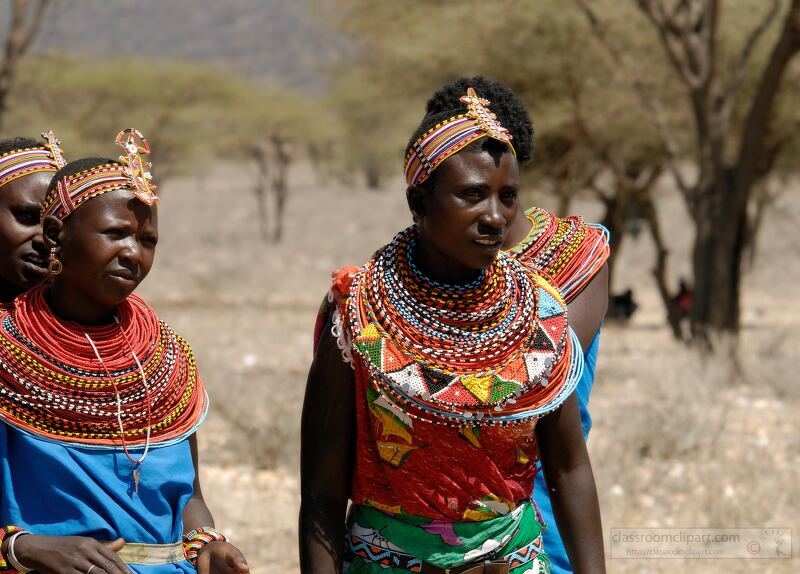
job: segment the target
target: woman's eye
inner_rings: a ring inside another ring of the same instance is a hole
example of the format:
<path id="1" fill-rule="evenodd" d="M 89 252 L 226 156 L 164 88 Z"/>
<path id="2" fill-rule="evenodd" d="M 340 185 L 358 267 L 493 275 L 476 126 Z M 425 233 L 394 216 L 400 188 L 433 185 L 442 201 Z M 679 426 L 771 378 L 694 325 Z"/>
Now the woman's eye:
<path id="1" fill-rule="evenodd" d="M 123 230 L 118 228 L 112 228 L 104 231 L 104 234 L 114 238 L 119 238 L 124 236 L 125 235 Z"/>
<path id="2" fill-rule="evenodd" d="M 462 192 L 463 197 L 473 198 L 477 198 L 481 197 L 481 193 L 480 190 L 474 189 L 467 189 Z"/>
<path id="3" fill-rule="evenodd" d="M 502 193 L 502 198 L 505 200 L 515 200 L 518 196 L 518 192 L 514 190 L 509 190 Z"/>
<path id="4" fill-rule="evenodd" d="M 142 243 L 146 245 L 153 246 L 153 247 L 157 244 L 158 240 L 157 238 L 153 237 L 143 237 L 142 239 Z"/>
<path id="5" fill-rule="evenodd" d="M 34 225 L 39 223 L 39 216 L 40 214 L 38 210 L 21 210 L 14 212 L 14 216 L 18 222 L 27 225 Z"/>

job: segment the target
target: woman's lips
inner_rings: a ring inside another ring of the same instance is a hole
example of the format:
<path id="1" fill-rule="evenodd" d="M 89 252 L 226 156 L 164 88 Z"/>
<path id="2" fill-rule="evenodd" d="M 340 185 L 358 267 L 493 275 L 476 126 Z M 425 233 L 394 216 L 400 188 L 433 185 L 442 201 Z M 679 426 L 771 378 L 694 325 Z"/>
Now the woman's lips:
<path id="1" fill-rule="evenodd" d="M 133 284 L 137 283 L 137 278 L 133 273 L 125 271 L 109 272 L 109 276 L 113 279 L 123 282 Z"/>
<path id="2" fill-rule="evenodd" d="M 503 242 L 503 238 L 481 238 L 475 240 L 475 243 L 485 247 L 495 248 L 499 248 Z"/>
<path id="3" fill-rule="evenodd" d="M 45 274 L 48 270 L 47 261 L 36 255 L 28 255 L 22 257 L 23 268 L 27 271 L 36 274 Z"/>

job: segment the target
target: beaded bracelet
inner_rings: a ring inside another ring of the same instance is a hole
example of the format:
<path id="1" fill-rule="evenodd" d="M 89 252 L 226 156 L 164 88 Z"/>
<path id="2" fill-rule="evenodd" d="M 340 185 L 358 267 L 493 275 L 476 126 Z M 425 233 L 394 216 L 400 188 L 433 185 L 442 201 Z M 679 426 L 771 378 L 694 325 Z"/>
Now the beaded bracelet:
<path id="1" fill-rule="evenodd" d="M 200 550 L 206 545 L 212 542 L 217 541 L 227 542 L 228 539 L 221 533 L 210 527 L 201 527 L 186 533 L 183 537 L 184 554 L 186 558 L 191 564 L 195 565 Z"/>
<path id="2" fill-rule="evenodd" d="M 9 562 L 2 550 L 2 546 L 6 539 L 7 538 L 16 533 L 27 532 L 19 527 L 10 525 L 8 526 L 0 527 L 0 572 L 16 572 L 17 570 Z"/>

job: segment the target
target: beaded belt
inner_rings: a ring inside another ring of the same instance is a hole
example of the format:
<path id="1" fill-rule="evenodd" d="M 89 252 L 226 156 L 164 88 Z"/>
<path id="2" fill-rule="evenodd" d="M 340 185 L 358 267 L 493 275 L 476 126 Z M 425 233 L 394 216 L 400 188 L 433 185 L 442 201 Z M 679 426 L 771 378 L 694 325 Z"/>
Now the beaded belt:
<path id="1" fill-rule="evenodd" d="M 146 565 L 179 563 L 186 560 L 182 541 L 170 544 L 156 544 L 126 543 L 124 547 L 116 555 L 127 564 L 142 564 Z"/>

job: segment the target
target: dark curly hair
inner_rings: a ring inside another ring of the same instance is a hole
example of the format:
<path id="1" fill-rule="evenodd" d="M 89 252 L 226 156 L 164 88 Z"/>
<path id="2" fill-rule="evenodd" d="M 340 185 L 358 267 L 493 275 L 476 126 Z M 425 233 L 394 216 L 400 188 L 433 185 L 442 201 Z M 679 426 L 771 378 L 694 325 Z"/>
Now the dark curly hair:
<path id="1" fill-rule="evenodd" d="M 76 160 L 69 162 L 57 172 L 54 175 L 48 187 L 48 196 L 51 191 L 56 189 L 58 182 L 62 179 L 93 168 L 105 165 L 122 165 L 117 161 L 109 158 L 97 157 L 90 157 Z"/>
<path id="2" fill-rule="evenodd" d="M 25 137 L 14 137 L 0 141 L 0 156 L 17 150 L 36 148 L 45 149 L 45 145 L 41 140 L 37 140 Z"/>
<path id="3" fill-rule="evenodd" d="M 480 97 L 489 100 L 489 109 L 497 116 L 498 120 L 510 133 L 517 159 L 521 164 L 531 159 L 533 148 L 533 125 L 524 103 L 505 84 L 492 81 L 482 76 L 476 76 L 469 78 L 461 78 L 440 88 L 429 100 L 426 107 L 426 115 L 410 140 L 406 149 L 406 156 L 413 144 L 426 132 L 439 123 L 465 111 L 465 104 L 459 99 L 466 94 L 468 88 L 472 87 Z M 475 151 L 487 149 L 503 144 L 490 138 L 483 138 L 467 146 L 464 150 Z"/>

